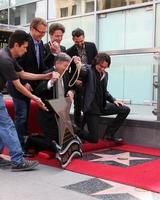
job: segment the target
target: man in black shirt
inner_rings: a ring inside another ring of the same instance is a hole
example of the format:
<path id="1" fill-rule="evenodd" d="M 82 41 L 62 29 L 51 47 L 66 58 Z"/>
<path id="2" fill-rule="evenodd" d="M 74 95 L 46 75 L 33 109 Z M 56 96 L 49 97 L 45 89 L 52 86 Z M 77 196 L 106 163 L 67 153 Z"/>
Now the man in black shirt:
<path id="1" fill-rule="evenodd" d="M 23 31 L 17 29 L 11 36 L 8 44 L 9 48 L 3 49 L 0 52 L 0 109 L 0 154 L 6 146 L 8 148 L 11 159 L 11 162 L 4 159 L 0 156 L 0 166 L 12 165 L 12 171 L 23 171 L 30 170 L 34 168 L 38 165 L 38 161 L 31 161 L 23 159 L 23 153 L 17 134 L 14 124 L 9 116 L 4 103 L 3 96 L 1 92 L 6 81 L 11 81 L 17 90 L 29 98 L 37 102 L 38 105 L 44 109 L 47 110 L 46 106 L 44 104 L 41 99 L 34 95 L 21 84 L 19 78 L 31 80 L 50 79 L 51 77 L 51 73 L 47 74 L 33 74 L 23 71 L 16 61 L 16 57 L 20 57 L 27 52 L 28 43 L 29 39 L 29 35 Z"/>
<path id="2" fill-rule="evenodd" d="M 68 49 L 67 50 L 67 54 L 71 56 L 71 57 L 75 56 L 79 56 L 83 65 L 87 64 L 91 65 L 94 58 L 97 54 L 97 50 L 96 45 L 92 42 L 86 42 L 85 39 L 85 35 L 83 30 L 79 28 L 76 29 L 72 31 L 72 37 L 74 44 L 73 46 Z M 79 77 L 75 84 L 74 89 L 75 87 L 74 106 L 74 121 L 76 126 L 80 128 L 81 126 L 81 114 L 82 108 L 83 90 L 84 85 L 83 83 L 83 79 L 80 75 Z M 74 63 L 72 63 L 71 66 L 71 76 L 73 75 L 76 69 L 76 67 Z"/>
<path id="3" fill-rule="evenodd" d="M 95 58 L 94 63 L 95 61 L 94 65 L 87 67 L 87 76 L 85 80 L 88 83 L 83 85 L 85 85 L 84 92 L 84 100 L 83 109 L 84 117 L 83 122 L 86 122 L 88 127 L 88 132 L 84 132 L 86 131 L 82 130 L 78 133 L 80 138 L 87 140 L 88 142 L 97 143 L 99 139 L 98 130 L 99 120 L 99 116 L 102 115 L 108 115 L 117 114 L 116 118 L 107 126 L 105 137 L 106 138 L 115 142 L 121 142 L 122 140 L 121 138 L 117 138 L 115 134 L 118 129 L 119 129 L 121 125 L 128 115 L 130 111 L 129 107 L 125 106 L 123 102 L 115 99 L 107 90 L 108 74 L 106 71 L 109 67 L 111 62 L 110 58 L 111 57 L 104 53 L 99 53 Z"/>

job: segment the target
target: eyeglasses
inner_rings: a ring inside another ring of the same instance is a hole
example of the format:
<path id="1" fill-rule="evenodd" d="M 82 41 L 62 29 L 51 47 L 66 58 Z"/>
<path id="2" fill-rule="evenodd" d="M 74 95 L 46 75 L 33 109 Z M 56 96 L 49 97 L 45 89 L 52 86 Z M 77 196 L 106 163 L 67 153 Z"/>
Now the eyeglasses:
<path id="1" fill-rule="evenodd" d="M 41 34 L 44 34 L 48 32 L 46 31 L 41 31 L 36 28 L 34 28 L 35 30 Z"/>

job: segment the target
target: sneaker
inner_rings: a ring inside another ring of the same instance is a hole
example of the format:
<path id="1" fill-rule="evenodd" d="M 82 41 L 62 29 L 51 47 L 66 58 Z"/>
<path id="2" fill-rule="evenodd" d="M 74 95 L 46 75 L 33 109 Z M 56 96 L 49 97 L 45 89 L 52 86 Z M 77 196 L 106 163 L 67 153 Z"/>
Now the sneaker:
<path id="1" fill-rule="evenodd" d="M 24 162 L 17 165 L 12 165 L 12 171 L 14 172 L 25 171 L 29 171 L 35 168 L 39 163 L 38 161 L 25 160 Z"/>
<path id="2" fill-rule="evenodd" d="M 25 151 L 23 157 L 30 157 L 31 158 L 35 156 L 35 153 L 33 152 L 29 152 Z"/>
<path id="3" fill-rule="evenodd" d="M 5 159 L 1 157 L 0 158 L 0 167 L 4 167 L 11 166 L 11 161 Z"/>

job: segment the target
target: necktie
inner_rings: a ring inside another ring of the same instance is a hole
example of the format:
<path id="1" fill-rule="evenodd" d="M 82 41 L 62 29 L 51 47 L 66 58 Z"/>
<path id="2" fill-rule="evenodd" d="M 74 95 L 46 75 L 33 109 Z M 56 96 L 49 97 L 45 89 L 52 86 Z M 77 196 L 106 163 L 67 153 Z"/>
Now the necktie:
<path id="1" fill-rule="evenodd" d="M 40 58 L 39 47 L 39 43 L 35 43 L 35 47 L 36 55 L 38 66 L 39 69 L 40 62 Z"/>

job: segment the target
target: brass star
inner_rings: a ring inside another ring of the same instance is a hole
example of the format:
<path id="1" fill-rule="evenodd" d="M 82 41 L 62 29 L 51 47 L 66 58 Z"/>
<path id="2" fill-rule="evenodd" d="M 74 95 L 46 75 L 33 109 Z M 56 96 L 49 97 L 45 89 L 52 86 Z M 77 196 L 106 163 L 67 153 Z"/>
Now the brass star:
<path id="1" fill-rule="evenodd" d="M 69 97 L 64 97 L 64 90 L 62 86 L 61 80 L 58 80 L 57 83 L 58 88 L 57 91 L 58 95 L 57 95 L 56 99 L 48 100 L 49 103 L 56 113 L 58 117 L 57 116 L 57 120 L 59 131 L 59 145 L 62 146 L 64 141 L 65 134 L 66 132 L 70 132 L 71 135 L 74 135 L 74 133 L 70 118 L 69 114 L 71 106 L 71 101 Z"/>

